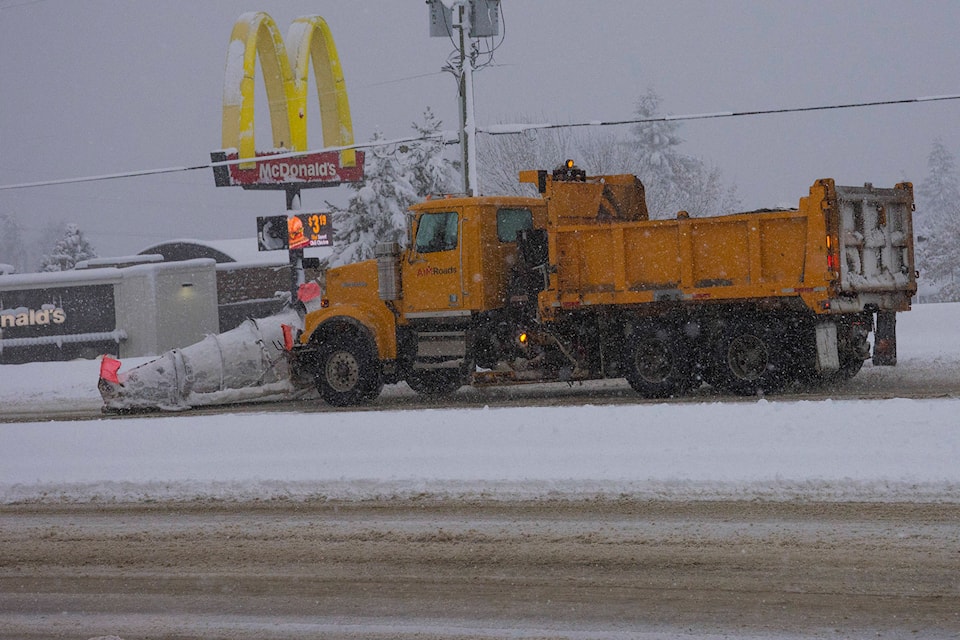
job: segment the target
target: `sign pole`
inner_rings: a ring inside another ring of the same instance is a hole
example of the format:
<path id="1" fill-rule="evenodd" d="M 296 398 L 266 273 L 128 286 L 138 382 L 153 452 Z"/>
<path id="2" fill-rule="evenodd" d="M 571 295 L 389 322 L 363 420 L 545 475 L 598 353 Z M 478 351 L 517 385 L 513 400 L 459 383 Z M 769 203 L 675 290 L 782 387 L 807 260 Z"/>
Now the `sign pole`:
<path id="1" fill-rule="evenodd" d="M 288 249 L 291 268 L 291 285 L 292 301 L 296 301 L 299 287 L 305 283 L 305 275 L 303 265 L 303 258 L 304 254 L 303 249 Z M 301 198 L 300 187 L 290 187 L 285 190 L 286 198 L 286 209 L 288 212 L 300 210 Z"/>

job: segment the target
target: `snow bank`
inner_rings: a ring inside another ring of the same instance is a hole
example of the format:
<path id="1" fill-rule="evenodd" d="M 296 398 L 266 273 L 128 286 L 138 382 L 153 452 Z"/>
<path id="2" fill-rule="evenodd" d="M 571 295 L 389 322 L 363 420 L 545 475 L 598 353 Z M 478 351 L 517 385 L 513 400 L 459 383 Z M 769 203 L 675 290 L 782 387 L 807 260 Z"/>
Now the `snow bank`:
<path id="1" fill-rule="evenodd" d="M 721 403 L 324 413 L 320 414 L 263 413 L 200 417 L 168 416 L 148 419 L 6 424 L 0 433 L 3 466 L 0 501 L 38 500 L 249 499 L 381 499 L 405 497 L 514 499 L 620 497 L 668 499 L 726 499 L 902 501 L 960 501 L 960 433 L 953 418 L 960 413 L 960 400 L 921 401 L 898 399 L 882 401 Z"/>
<path id="2" fill-rule="evenodd" d="M 556 498 L 721 499 L 960 502 L 960 399 L 851 401 L 791 401 L 774 398 L 718 403 L 675 403 L 605 406 L 439 409 L 412 411 L 249 412 L 202 416 L 189 412 L 147 417 L 67 422 L 47 421 L 0 424 L 0 503 L 43 500 L 58 501 L 341 499 L 537 499 Z M 852 383 L 867 386 L 879 376 L 916 381 L 960 373 L 960 304 L 919 306 L 898 318 L 899 367 L 867 367 Z M 0 417 L 27 407 L 98 406 L 97 361 L 0 366 Z M 403 384 L 386 389 L 387 394 L 409 393 Z"/>

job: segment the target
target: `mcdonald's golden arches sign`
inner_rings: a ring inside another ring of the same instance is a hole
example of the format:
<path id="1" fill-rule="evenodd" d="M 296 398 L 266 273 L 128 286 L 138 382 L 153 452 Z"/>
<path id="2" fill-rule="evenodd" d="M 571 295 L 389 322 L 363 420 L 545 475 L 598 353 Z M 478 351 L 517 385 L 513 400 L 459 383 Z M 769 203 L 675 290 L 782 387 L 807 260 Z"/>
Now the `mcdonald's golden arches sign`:
<path id="1" fill-rule="evenodd" d="M 242 162 L 213 168 L 217 186 L 239 186 L 255 189 L 325 186 L 363 180 L 363 153 L 352 150 L 317 153 L 271 160 L 269 156 L 291 151 L 307 151 L 307 92 L 311 62 L 319 101 L 324 147 L 348 146 L 353 144 L 353 133 L 345 82 L 333 38 L 325 21 L 319 16 L 300 17 L 292 23 L 284 40 L 272 18 L 264 12 L 250 12 L 240 16 L 234 26 L 227 55 L 223 96 L 222 149 L 211 154 L 214 163 L 237 160 Z M 265 151 L 257 150 L 254 129 L 254 96 L 256 77 L 256 63 L 258 56 L 268 99 L 273 147 Z"/>

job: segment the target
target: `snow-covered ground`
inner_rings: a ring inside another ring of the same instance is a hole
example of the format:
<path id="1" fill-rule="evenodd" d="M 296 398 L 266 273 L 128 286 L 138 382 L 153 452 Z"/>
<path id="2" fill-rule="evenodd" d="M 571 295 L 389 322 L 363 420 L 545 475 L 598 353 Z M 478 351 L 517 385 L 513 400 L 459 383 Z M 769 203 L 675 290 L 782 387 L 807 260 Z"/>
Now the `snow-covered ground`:
<path id="1" fill-rule="evenodd" d="M 743 402 L 672 403 L 611 406 L 446 409 L 314 413 L 248 412 L 206 416 L 184 413 L 124 419 L 3 423 L 3 416 L 31 407 L 97 407 L 102 403 L 96 388 L 98 361 L 0 366 L 0 503 L 27 500 L 156 500 L 207 497 L 223 499 L 376 499 L 394 497 L 470 498 L 615 497 L 623 495 L 660 499 L 887 500 L 960 502 L 960 398 L 833 401 L 787 401 L 774 397 Z M 960 304 L 920 305 L 899 317 L 899 376 L 922 375 L 936 369 L 960 370 Z M 125 369 L 143 361 L 124 362 Z"/>

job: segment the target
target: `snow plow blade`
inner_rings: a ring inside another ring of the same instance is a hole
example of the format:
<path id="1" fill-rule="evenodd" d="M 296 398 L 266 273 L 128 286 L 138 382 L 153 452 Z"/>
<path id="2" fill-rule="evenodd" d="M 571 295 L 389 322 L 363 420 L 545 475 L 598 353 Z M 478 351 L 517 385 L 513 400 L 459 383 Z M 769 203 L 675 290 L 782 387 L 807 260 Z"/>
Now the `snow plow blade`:
<path id="1" fill-rule="evenodd" d="M 198 406 L 220 405 L 261 400 L 278 400 L 293 397 L 302 391 L 290 374 L 289 362 L 284 349 L 284 325 L 300 328 L 303 321 L 295 310 L 289 309 L 279 314 L 262 319 L 248 319 L 235 329 L 216 335 L 209 335 L 198 343 L 179 349 L 168 351 L 156 359 L 140 365 L 126 372 L 119 372 L 120 362 L 107 356 L 102 359 L 98 388 L 104 402 L 103 411 L 110 412 L 153 410 L 178 411 Z"/>

